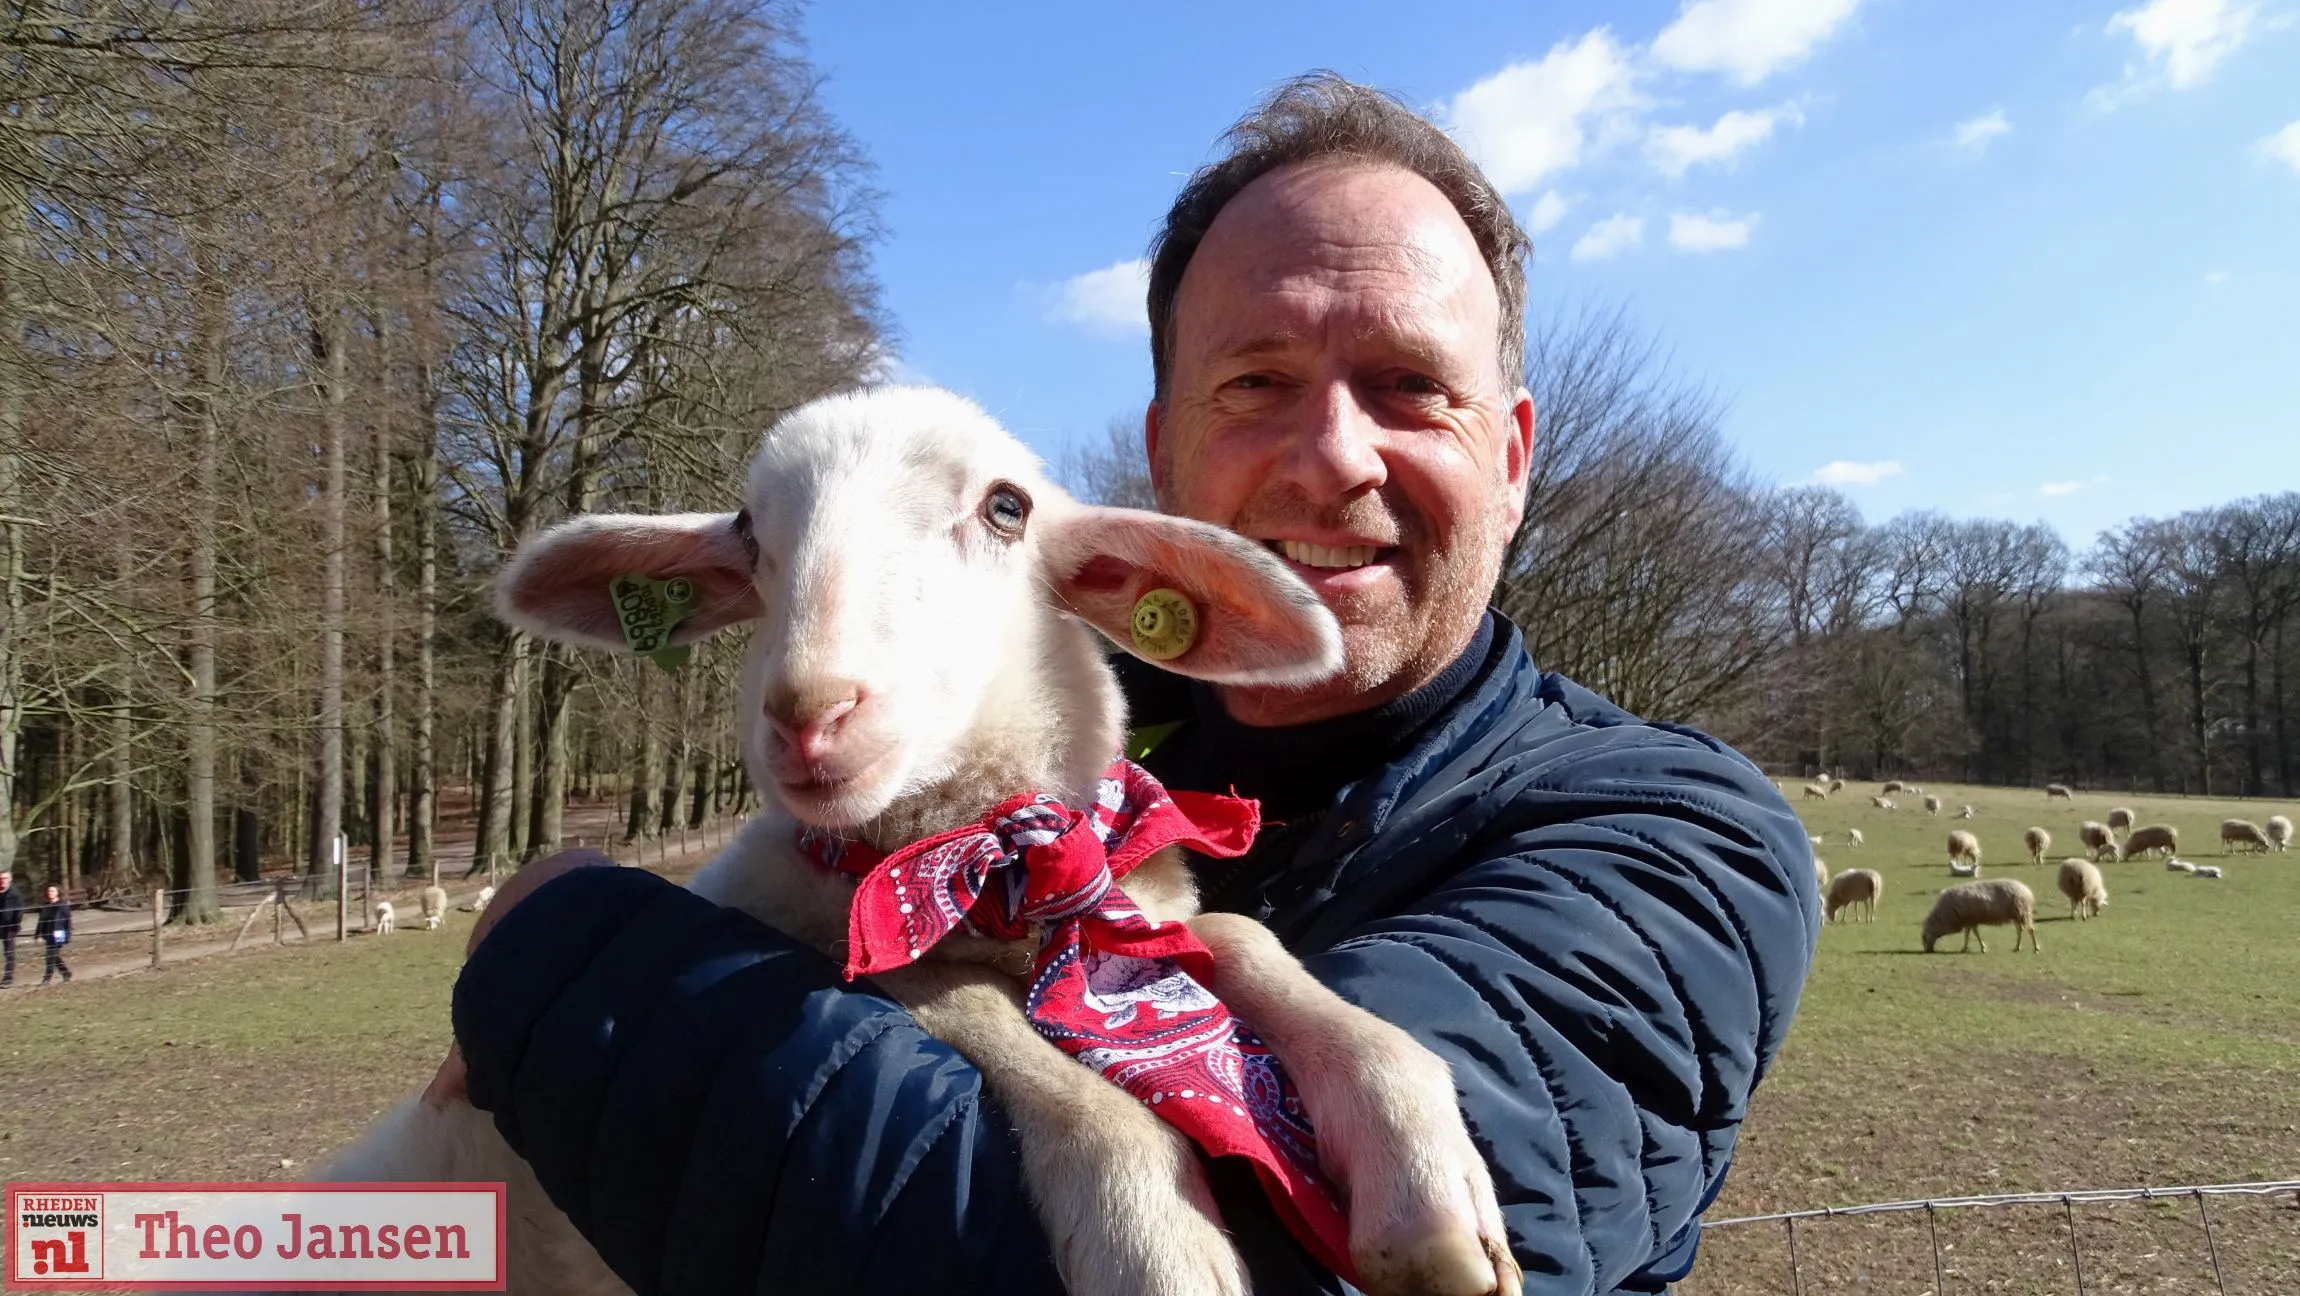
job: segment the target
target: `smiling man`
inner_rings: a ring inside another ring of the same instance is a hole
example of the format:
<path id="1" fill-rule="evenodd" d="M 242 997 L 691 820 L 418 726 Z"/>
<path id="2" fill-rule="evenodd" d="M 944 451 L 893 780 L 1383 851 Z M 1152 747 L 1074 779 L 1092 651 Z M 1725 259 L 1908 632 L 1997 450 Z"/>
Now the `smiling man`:
<path id="1" fill-rule="evenodd" d="M 1327 75 L 1288 84 L 1231 132 L 1226 155 L 1191 178 L 1156 243 L 1149 298 L 1155 390 L 1144 428 L 1160 507 L 1229 527 L 1279 552 L 1343 623 L 1345 670 L 1312 689 L 1211 688 L 1121 658 L 1141 759 L 1170 786 L 1254 795 L 1276 823 L 1245 856 L 1200 873 L 1203 906 L 1260 918 L 1335 991 L 1412 1033 L 1448 1062 L 1471 1137 L 1488 1161 L 1528 1292 L 1656 1292 L 1691 1265 L 1699 1217 L 1722 1183 L 1749 1095 L 1788 1029 L 1819 923 L 1805 834 L 1772 784 L 1738 754 L 1689 729 L 1642 721 L 1529 660 L 1517 629 L 1485 605 L 1522 510 L 1536 416 L 1522 383 L 1525 238 L 1490 184 L 1442 133 L 1386 96 Z M 616 1271 L 641 1291 L 1057 1291 L 1015 1168 L 1013 1139 L 972 1068 L 822 956 L 635 870 L 589 869 L 564 856 L 523 871 L 490 909 L 455 1000 L 470 1089 Z M 1225 1160 L 1211 1171 L 1218 1204 L 1262 1296 L 1346 1290 L 1288 1237 L 1250 1176 Z M 629 1038 L 651 1020 L 686 1024 L 657 1050 Z M 602 1149 L 660 1147 L 662 1163 L 635 1171 Z M 742 1129 L 693 1128 L 703 1109 L 746 1112 Z"/>

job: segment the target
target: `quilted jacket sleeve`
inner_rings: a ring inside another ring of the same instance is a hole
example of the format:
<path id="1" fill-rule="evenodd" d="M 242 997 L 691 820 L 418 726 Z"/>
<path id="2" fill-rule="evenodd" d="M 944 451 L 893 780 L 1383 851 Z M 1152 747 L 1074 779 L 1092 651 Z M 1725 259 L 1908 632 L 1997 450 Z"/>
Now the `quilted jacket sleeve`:
<path id="1" fill-rule="evenodd" d="M 1304 961 L 1342 995 L 1412 1032 L 1451 1064 L 1472 1134 L 1491 1165 L 1529 1294 L 1656 1291 L 1691 1264 L 1697 1218 L 1720 1186 L 1751 1091 L 1785 1035 L 1817 941 L 1818 915 L 1804 833 L 1775 787 L 1736 753 L 1691 732 L 1635 724 L 1578 731 L 1502 771 L 1476 795 L 1511 799 L 1489 838 L 1465 844 L 1460 869 L 1403 905 L 1365 896 L 1374 914 Z"/>
<path id="2" fill-rule="evenodd" d="M 470 1092 L 610 1266 L 640 1294 L 773 1290 L 786 1296 L 880 1292 L 1059 1293 L 1043 1236 L 1023 1194 L 1012 1132 L 984 1099 L 978 1072 L 864 983 L 846 985 L 831 961 L 751 919 L 638 870 L 596 868 L 556 878 L 505 914 L 468 962 L 454 992 L 454 1026 L 468 1063 Z"/>

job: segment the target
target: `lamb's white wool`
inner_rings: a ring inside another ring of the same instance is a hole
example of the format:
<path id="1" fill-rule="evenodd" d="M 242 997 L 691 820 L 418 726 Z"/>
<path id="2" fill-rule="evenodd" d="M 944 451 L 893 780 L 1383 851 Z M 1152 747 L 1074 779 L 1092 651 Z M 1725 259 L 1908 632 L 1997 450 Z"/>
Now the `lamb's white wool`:
<path id="1" fill-rule="evenodd" d="M 1964 948 L 1979 940 L 1983 954 L 1987 949 L 1977 930 L 1981 925 L 2016 925 L 2016 952 L 2025 934 L 2033 950 L 2038 949 L 2034 924 L 2035 903 L 2033 893 L 2018 880 L 2000 878 L 1964 882 L 1941 891 L 1921 927 L 1923 949 L 1930 954 L 1941 936 L 1961 931 L 1966 937 Z"/>
<path id="2" fill-rule="evenodd" d="M 2265 853 L 2274 849 L 2270 837 L 2260 826 L 2243 819 L 2229 819 L 2222 821 L 2219 831 L 2224 854 L 2233 853 L 2239 847 Z"/>
<path id="3" fill-rule="evenodd" d="M 474 912 L 483 912 L 495 896 L 497 890 L 492 886 L 487 886 L 482 888 L 473 901 L 472 908 Z"/>
<path id="4" fill-rule="evenodd" d="M 1888 811 L 1897 810 L 1897 804 L 1891 799 L 1881 796 L 1872 796 L 1870 799 L 1873 807 Z"/>
<path id="5" fill-rule="evenodd" d="M 2024 831 L 2024 843 L 2030 855 L 2032 863 L 2041 863 L 2043 855 L 2050 848 L 2052 840 L 2050 833 L 2042 826 L 2032 826 Z"/>
<path id="6" fill-rule="evenodd" d="M 2167 858 L 2166 867 L 2168 871 L 2187 873 L 2194 873 L 2197 867 L 2194 863 L 2177 858 Z"/>
<path id="7" fill-rule="evenodd" d="M 2294 823 L 2288 816 L 2276 815 L 2268 818 L 2264 824 L 2265 832 L 2273 850 L 2280 852 L 2289 849 L 2294 836 Z"/>
<path id="8" fill-rule="evenodd" d="M 377 934 L 392 934 L 395 930 L 395 907 L 388 901 L 377 901 L 373 908 L 374 926 Z"/>
<path id="9" fill-rule="evenodd" d="M 1831 879 L 1829 868 L 1823 860 L 1816 855 L 1813 861 L 1818 892 L 1825 897 L 1828 891 Z"/>
<path id="10" fill-rule="evenodd" d="M 1948 832 L 1946 846 L 1948 856 L 1953 865 L 1959 862 L 1969 864 L 1976 875 L 1981 864 L 1981 847 L 1976 835 L 1969 831 L 1959 829 Z"/>
<path id="11" fill-rule="evenodd" d="M 2090 919 L 2109 903 L 2108 893 L 2102 873 L 2096 864 L 2084 859 L 2068 858 L 2061 863 L 2056 879 L 2059 890 L 2070 902 L 2072 919 Z"/>
<path id="12" fill-rule="evenodd" d="M 436 930 L 441 924 L 448 905 L 448 896 L 444 889 L 436 886 L 426 886 L 420 894 L 421 913 L 426 930 Z"/>
<path id="13" fill-rule="evenodd" d="M 2224 875 L 2223 870 L 2220 866 L 2208 865 L 2200 865 L 2193 868 L 2193 875 L 2200 878 L 2221 879 Z"/>
<path id="14" fill-rule="evenodd" d="M 2114 831 L 2105 825 L 2094 821 L 2084 821 L 2079 828 L 2080 841 L 2089 850 L 2096 861 L 2105 856 L 2110 859 L 2118 858 L 2118 846 Z"/>
<path id="15" fill-rule="evenodd" d="M 799 858 L 791 843 L 800 823 L 889 849 L 973 820 L 1008 794 L 1032 789 L 1078 804 L 1090 796 L 1124 736 L 1124 704 L 1093 631 L 1130 650 L 1134 604 L 1150 588 L 1178 589 L 1199 609 L 1197 639 L 1165 668 L 1217 683 L 1299 683 L 1330 675 L 1342 661 L 1338 623 L 1274 553 L 1226 530 L 1178 518 L 1077 504 L 1049 479 L 1033 455 L 973 404 L 941 391 L 893 388 L 825 399 L 792 414 L 762 441 L 737 514 L 579 518 L 527 545 L 505 571 L 496 596 L 504 619 L 559 641 L 621 646 L 607 584 L 626 572 L 691 581 L 698 599 L 675 644 L 754 619 L 738 700 L 744 763 L 768 807 L 689 886 L 825 950 L 843 949 L 852 881 Z M 1257 924 L 1231 914 L 1199 915 L 1181 853 L 1170 850 L 1135 868 L 1125 887 L 1154 921 L 1185 920 L 1216 953 L 1212 990 L 1288 1060 L 1318 1133 L 1325 1166 L 1349 1191 L 1352 1254 L 1368 1292 L 1517 1290 L 1489 1173 L 1462 1125 L 1447 1066 L 1406 1035 L 1326 991 Z M 932 1032 L 966 1053 L 1009 1107 L 1024 1171 L 1070 1291 L 1239 1294 L 1246 1275 L 1215 1218 L 1194 1150 L 1170 1125 L 1039 1038 L 1015 1004 L 1012 978 L 1030 966 L 1028 946 L 953 937 L 916 964 L 877 977 Z M 522 1194 L 515 1158 L 496 1141 L 489 1152 L 513 1163 L 496 1173 L 422 1176 L 513 1180 L 513 1212 L 541 1236 L 513 1238 L 550 1268 L 535 1290 L 574 1290 L 603 1270 L 562 1216 Z M 493 1131 L 419 1113 L 392 1126 L 404 1137 L 486 1141 Z M 435 1168 L 387 1146 L 393 1179 Z M 365 1166 L 355 1154 L 336 1173 L 354 1178 Z"/>
<path id="16" fill-rule="evenodd" d="M 1976 808 L 1970 804 L 1965 804 L 1961 807 L 1958 818 L 1965 820 L 1970 820 L 1975 818 L 1977 813 Z"/>
<path id="17" fill-rule="evenodd" d="M 1951 860 L 1948 864 L 1948 869 L 1952 876 L 1963 877 L 1975 877 L 1979 875 L 1981 867 L 1978 863 L 1958 860 Z"/>
<path id="18" fill-rule="evenodd" d="M 1816 834 L 1809 834 L 1809 843 L 1816 848 L 1825 844 L 1823 836 Z"/>
<path id="19" fill-rule="evenodd" d="M 1876 903 L 1883 891 L 1883 876 L 1873 869 L 1851 868 L 1838 873 L 1826 888 L 1825 921 L 1835 921 L 1839 912 L 1858 905 L 1870 920 L 1874 921 Z"/>
<path id="20" fill-rule="evenodd" d="M 1865 838 L 1861 830 L 1857 828 L 1848 828 L 1846 834 L 1849 847 L 1856 848 L 1864 847 Z"/>
<path id="21" fill-rule="evenodd" d="M 1922 805 L 1927 814 L 1937 816 L 1942 808 L 1942 801 L 1936 794 L 1923 794 Z"/>

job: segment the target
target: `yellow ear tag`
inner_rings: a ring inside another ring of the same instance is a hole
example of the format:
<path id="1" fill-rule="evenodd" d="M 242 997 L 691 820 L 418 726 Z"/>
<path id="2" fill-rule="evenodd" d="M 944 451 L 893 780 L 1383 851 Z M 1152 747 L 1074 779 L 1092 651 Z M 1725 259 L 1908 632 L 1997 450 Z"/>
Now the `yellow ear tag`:
<path id="1" fill-rule="evenodd" d="M 1133 645 L 1139 654 L 1154 661 L 1167 661 L 1181 656 L 1194 644 L 1198 631 L 1198 611 L 1188 597 L 1173 589 L 1162 588 L 1149 591 L 1139 598 L 1133 610 L 1131 624 Z"/>

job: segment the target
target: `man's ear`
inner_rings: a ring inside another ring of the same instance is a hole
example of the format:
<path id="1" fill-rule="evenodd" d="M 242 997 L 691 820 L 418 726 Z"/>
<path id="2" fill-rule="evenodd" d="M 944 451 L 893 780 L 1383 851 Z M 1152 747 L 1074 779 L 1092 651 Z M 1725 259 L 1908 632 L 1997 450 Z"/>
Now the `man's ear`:
<path id="1" fill-rule="evenodd" d="M 1514 401 L 1507 414 L 1503 432 L 1506 442 L 1503 448 L 1506 482 L 1505 489 L 1509 507 L 1509 531 L 1513 534 L 1523 519 L 1532 461 L 1537 443 L 1537 410 L 1530 392 L 1522 387 L 1516 391 Z"/>
<path id="2" fill-rule="evenodd" d="M 663 581 L 682 577 L 693 583 L 698 598 L 671 637 L 671 644 L 692 643 L 726 626 L 757 617 L 762 610 L 753 582 L 747 548 L 737 531 L 735 514 L 632 515 L 603 514 L 578 517 L 524 544 L 500 574 L 495 591 L 496 614 L 510 624 L 555 641 L 619 650 L 627 647 L 609 587 L 618 576 L 639 575 Z"/>
<path id="3" fill-rule="evenodd" d="M 1339 623 L 1313 592 L 1264 547 L 1212 524 L 1143 511 L 1068 504 L 1040 523 L 1038 554 L 1044 575 L 1059 605 L 1087 622 L 1119 646 L 1176 673 L 1225 684 L 1276 686 L 1307 685 L 1340 670 L 1343 656 Z M 1194 604 L 1197 631 L 1187 650 L 1163 661 L 1139 653 L 1132 635 L 1136 605 L 1145 593 L 1159 589 L 1175 590 Z"/>

